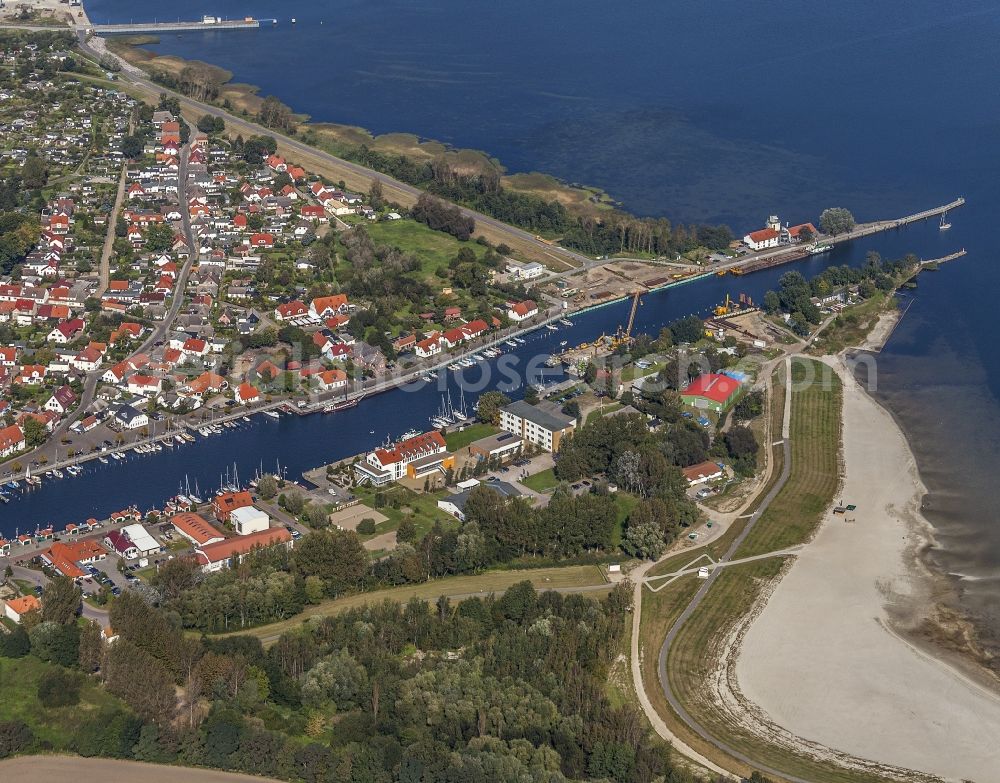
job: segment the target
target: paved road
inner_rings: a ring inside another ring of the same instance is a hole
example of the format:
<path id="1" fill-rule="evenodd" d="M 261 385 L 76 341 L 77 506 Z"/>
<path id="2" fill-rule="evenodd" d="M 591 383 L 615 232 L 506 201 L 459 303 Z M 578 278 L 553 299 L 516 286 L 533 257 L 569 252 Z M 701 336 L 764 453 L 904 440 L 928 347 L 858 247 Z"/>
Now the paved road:
<path id="1" fill-rule="evenodd" d="M 45 574 L 40 571 L 12 563 L 10 564 L 13 578 L 29 582 L 44 589 L 51 581 Z M 82 616 L 95 621 L 104 626 L 108 625 L 109 610 L 94 607 L 83 600 L 82 605 Z"/>
<path id="2" fill-rule="evenodd" d="M 777 557 L 782 557 L 796 555 L 804 546 L 798 545 L 789 548 L 732 560 L 706 563 L 680 569 L 676 571 L 651 577 L 646 577 L 643 581 L 652 592 L 657 592 L 665 587 L 678 577 L 697 573 L 702 567 L 706 567 L 713 571 L 717 569 Z M 652 586 L 652 582 L 658 582 L 662 580 L 666 580 L 656 588 Z"/>
<path id="3" fill-rule="evenodd" d="M 119 216 L 124 198 L 126 179 L 127 165 L 123 164 L 119 180 L 113 209 L 109 217 L 107 230 L 99 267 L 99 283 L 96 296 L 100 297 L 108 288 L 110 276 L 110 261 L 113 250 L 114 241 L 116 236 L 115 231 L 116 223 Z"/>

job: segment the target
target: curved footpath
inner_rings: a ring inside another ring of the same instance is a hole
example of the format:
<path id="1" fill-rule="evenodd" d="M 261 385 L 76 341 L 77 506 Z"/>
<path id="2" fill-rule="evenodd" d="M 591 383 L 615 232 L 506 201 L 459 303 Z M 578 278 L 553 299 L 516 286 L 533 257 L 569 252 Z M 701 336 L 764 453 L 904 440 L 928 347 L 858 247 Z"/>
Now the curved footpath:
<path id="1" fill-rule="evenodd" d="M 283 783 L 274 779 L 216 770 L 162 765 L 112 759 L 54 756 L 26 756 L 0 761 L 0 781 L 7 783 L 64 783 L 68 780 L 91 780 L 103 783 L 186 783 Z"/>
<path id="2" fill-rule="evenodd" d="M 732 773 L 713 762 L 692 748 L 672 731 L 649 701 L 642 678 L 639 643 L 641 620 L 642 593 L 646 573 L 660 562 L 674 556 L 678 552 L 668 552 L 658 561 L 645 563 L 630 573 L 629 578 L 634 581 L 633 612 L 631 643 L 631 666 L 634 689 L 641 707 L 654 729 L 660 737 L 666 740 L 682 755 L 716 774 L 732 778 Z M 659 660 L 659 677 L 668 702 L 684 723 L 712 745 L 758 769 L 768 770 L 717 741 L 696 723 L 673 696 L 665 677 L 665 664 L 669 647 L 682 623 L 691 615 L 717 577 L 720 569 L 716 567 L 684 613 L 675 622 L 663 645 Z M 782 443 L 784 454 L 782 473 L 762 503 L 720 561 L 719 565 L 727 563 L 745 539 L 756 522 L 787 480 L 790 470 L 790 447 L 788 442 L 791 402 L 791 384 L 787 382 L 782 427 Z M 765 487 L 773 468 L 773 463 L 769 467 L 763 483 Z M 785 358 L 786 373 L 790 379 L 790 358 Z M 769 367 L 767 371 L 769 397 L 771 388 L 771 371 Z M 706 542 L 687 551 L 695 552 L 710 543 Z M 768 441 L 772 441 L 774 435 L 768 434 Z M 747 503 L 754 502 L 752 496 Z"/>

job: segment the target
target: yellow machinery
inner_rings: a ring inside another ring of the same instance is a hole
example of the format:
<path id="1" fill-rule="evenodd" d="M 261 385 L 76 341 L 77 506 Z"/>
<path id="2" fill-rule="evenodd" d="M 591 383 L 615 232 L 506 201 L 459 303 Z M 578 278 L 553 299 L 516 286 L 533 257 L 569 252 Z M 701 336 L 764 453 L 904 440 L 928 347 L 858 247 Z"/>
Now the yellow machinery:
<path id="1" fill-rule="evenodd" d="M 732 309 L 732 302 L 730 297 L 727 292 L 725 304 L 717 306 L 714 311 L 716 316 L 722 316 L 726 315 L 730 313 Z"/>
<path id="2" fill-rule="evenodd" d="M 622 344 L 629 345 L 633 341 L 632 332 L 634 325 L 638 307 L 640 304 L 640 298 L 643 292 L 641 290 L 633 292 L 633 296 L 632 304 L 627 324 L 624 330 L 620 326 L 611 340 L 611 347 L 614 348 Z"/>

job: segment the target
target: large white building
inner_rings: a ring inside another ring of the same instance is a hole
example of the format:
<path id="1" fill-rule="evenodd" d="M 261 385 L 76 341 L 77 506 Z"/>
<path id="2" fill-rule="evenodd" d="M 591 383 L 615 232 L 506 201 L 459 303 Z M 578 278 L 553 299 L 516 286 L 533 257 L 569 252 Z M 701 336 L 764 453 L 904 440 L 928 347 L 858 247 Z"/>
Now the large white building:
<path id="1" fill-rule="evenodd" d="M 534 406 L 522 400 L 513 403 L 501 409 L 500 427 L 517 436 L 527 443 L 531 443 L 547 451 L 557 451 L 562 438 L 576 427 L 576 419 L 562 413 L 557 405 L 550 403 L 542 403 Z"/>
<path id="2" fill-rule="evenodd" d="M 268 529 L 270 521 L 268 514 L 252 506 L 237 508 L 230 512 L 229 520 L 233 525 L 236 532 L 241 536 L 259 532 Z"/>
<path id="3" fill-rule="evenodd" d="M 436 472 L 442 472 L 454 467 L 454 457 L 447 452 L 447 447 L 442 435 L 435 430 L 399 442 L 391 448 L 379 448 L 369 453 L 364 461 L 355 463 L 354 469 L 359 481 L 366 482 L 379 486 L 408 476 L 412 478 L 422 478 Z"/>

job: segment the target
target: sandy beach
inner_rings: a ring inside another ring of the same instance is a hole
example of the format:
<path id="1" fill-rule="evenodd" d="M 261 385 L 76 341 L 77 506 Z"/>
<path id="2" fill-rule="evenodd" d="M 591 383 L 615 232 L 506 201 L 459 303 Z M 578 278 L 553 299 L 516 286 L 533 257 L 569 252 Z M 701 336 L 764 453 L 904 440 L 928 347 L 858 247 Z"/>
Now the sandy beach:
<path id="1" fill-rule="evenodd" d="M 858 504 L 857 512 L 828 516 L 816 536 L 793 562 L 743 636 L 735 662 L 730 664 L 732 700 L 744 708 L 748 721 L 760 720 L 782 730 L 783 742 L 823 755 L 823 748 L 833 749 L 844 761 L 846 756 L 950 779 L 990 783 L 1000 782 L 1000 696 L 916 647 L 892 629 L 892 619 L 914 619 L 929 608 L 929 583 L 915 555 L 931 531 L 918 511 L 924 491 L 909 444 L 888 412 L 875 403 L 838 364 L 844 383 L 844 503 Z"/>

